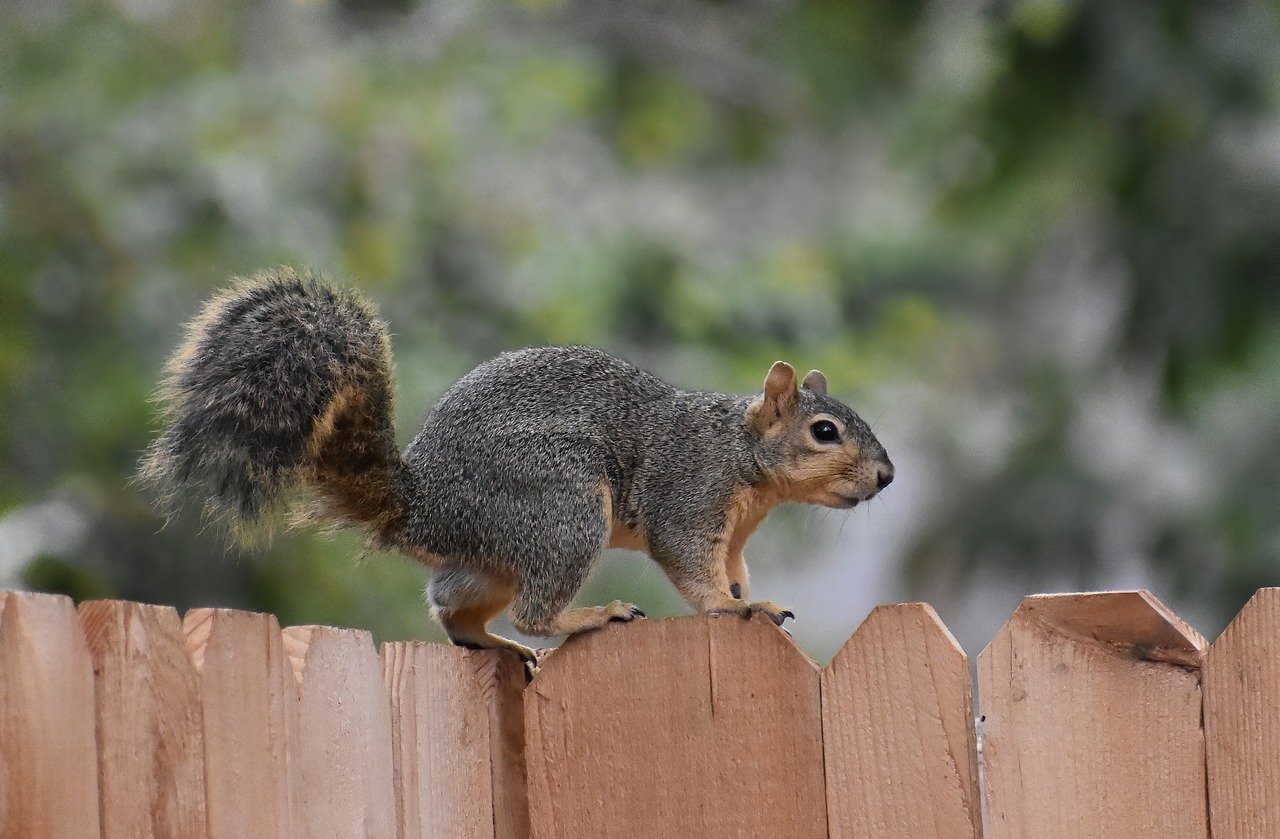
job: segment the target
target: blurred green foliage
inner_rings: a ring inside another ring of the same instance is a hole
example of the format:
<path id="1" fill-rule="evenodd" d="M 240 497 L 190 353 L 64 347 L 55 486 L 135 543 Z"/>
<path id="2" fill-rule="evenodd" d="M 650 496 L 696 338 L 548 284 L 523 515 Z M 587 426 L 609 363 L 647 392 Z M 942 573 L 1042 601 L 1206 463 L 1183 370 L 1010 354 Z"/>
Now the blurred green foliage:
<path id="1" fill-rule="evenodd" d="M 1280 14 L 1274 4 L 1131 4 L 1037 0 L 991 4 L 802 2 L 280 2 L 214 4 L 192 0 L 76 0 L 0 7 L 0 515 L 36 544 L 0 577 L 50 589 L 191 604 L 223 603 L 279 612 L 283 621 L 369 625 L 382 637 L 434 636 L 419 599 L 423 573 L 402 559 L 376 557 L 357 564 L 358 537 L 287 536 L 268 551 L 234 551 L 188 516 L 162 526 L 127 481 L 153 424 L 148 396 L 183 321 L 224 278 L 276 263 L 302 264 L 365 286 L 391 320 L 399 369 L 401 438 L 408 440 L 430 401 L 458 374 L 504 348 L 538 342 L 593 342 L 623 354 L 686 386 L 749 391 L 776 357 L 820 368 L 912 465 L 922 513 L 904 519 L 898 561 L 905 591 L 944 600 L 984 569 L 999 569 L 1031 588 L 1104 584 L 1135 566 L 1216 630 L 1257 586 L 1276 584 L 1280 563 Z M 614 561 L 583 597 L 618 596 L 679 606 L 656 570 Z M 81 526 L 65 546 L 47 547 L 47 508 L 66 503 Z"/>

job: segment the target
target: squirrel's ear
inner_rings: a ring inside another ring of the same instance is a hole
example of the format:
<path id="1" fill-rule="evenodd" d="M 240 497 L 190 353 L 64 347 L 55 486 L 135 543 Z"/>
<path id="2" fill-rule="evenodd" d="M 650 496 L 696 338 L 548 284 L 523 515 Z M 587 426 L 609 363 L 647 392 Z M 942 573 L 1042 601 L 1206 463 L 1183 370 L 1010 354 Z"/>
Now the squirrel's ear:
<path id="1" fill-rule="evenodd" d="M 756 430 L 762 433 L 775 423 L 791 419 L 796 414 L 798 393 L 795 370 L 791 365 L 778 360 L 772 366 L 765 379 L 763 393 L 750 405 L 749 414 L 751 423 Z"/>
<path id="2" fill-rule="evenodd" d="M 827 396 L 827 382 L 825 376 L 819 371 L 815 369 L 809 372 L 803 380 L 802 387 L 818 395 L 823 396 Z"/>

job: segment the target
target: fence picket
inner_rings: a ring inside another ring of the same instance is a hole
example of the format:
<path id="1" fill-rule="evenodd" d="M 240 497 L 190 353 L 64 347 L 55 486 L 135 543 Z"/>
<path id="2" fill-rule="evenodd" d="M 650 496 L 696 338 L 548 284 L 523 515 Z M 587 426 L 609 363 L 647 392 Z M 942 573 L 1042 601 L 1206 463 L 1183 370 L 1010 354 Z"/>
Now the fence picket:
<path id="1" fill-rule="evenodd" d="M 379 659 L 370 632 L 321 626 L 296 626 L 283 629 L 284 645 L 299 685 L 298 739 L 294 753 L 301 790 L 302 834 L 315 839 L 361 836 L 370 839 L 392 839 L 395 835 L 395 810 L 392 780 L 390 711 L 381 685 Z"/>
<path id="2" fill-rule="evenodd" d="M 199 675 L 205 745 L 206 805 L 210 836 L 216 839 L 223 837 L 293 837 L 302 834 L 294 751 L 297 739 L 297 687 L 283 648 L 282 634 L 275 616 L 224 609 L 193 609 L 184 616 L 184 633 Z"/>
<path id="3" fill-rule="evenodd" d="M 823 774 L 819 669 L 762 615 L 750 621 L 731 616 L 700 616 L 619 624 L 570 639 L 547 659 L 526 692 L 525 709 L 532 836 L 539 837 L 585 836 L 827 836 Z"/>
<path id="4" fill-rule="evenodd" d="M 921 837 L 976 839 L 981 828 L 971 686 L 967 657 L 929 605 L 916 603 L 876 607 L 822 673 L 822 714 L 829 828 L 831 837 Z"/>
<path id="5" fill-rule="evenodd" d="M 1081 839 L 1088 837 L 1207 837 L 1207 811 L 1199 670 L 1204 640 L 1146 591 L 1036 596 L 1025 599 L 979 658 L 987 836 Z"/>
<path id="6" fill-rule="evenodd" d="M 1211 825 L 1214 838 L 1280 836 L 1280 643 L 1280 588 L 1266 588 L 1259 590 L 1206 653 L 1204 679 L 1206 737 Z"/>
<path id="7" fill-rule="evenodd" d="M 186 647 L 180 620 L 174 608 L 107 600 L 82 603 L 76 612 L 92 658 L 95 681 L 102 836 L 207 835 L 202 721 L 197 674 Z"/>
<path id="8" fill-rule="evenodd" d="M 391 710 L 398 836 L 404 839 L 427 837 L 456 837 L 460 839 L 513 839 L 529 835 L 523 761 L 522 691 L 526 681 L 524 666 L 515 655 L 497 651 L 471 651 L 441 644 L 401 642 L 382 645 L 383 679 Z"/>
<path id="9" fill-rule="evenodd" d="M 0 836 L 80 839 L 100 835 L 98 783 L 92 664 L 69 597 L 23 592 L 0 592 Z"/>

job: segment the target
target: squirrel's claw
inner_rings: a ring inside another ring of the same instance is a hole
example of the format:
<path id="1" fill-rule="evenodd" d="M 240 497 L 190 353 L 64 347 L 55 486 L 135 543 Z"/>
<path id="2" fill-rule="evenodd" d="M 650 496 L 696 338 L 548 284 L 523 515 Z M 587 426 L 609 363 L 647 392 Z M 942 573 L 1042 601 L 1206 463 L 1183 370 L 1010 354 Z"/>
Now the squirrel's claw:
<path id="1" fill-rule="evenodd" d="M 620 604 L 624 610 L 617 614 L 612 615 L 609 619 L 610 622 L 629 622 L 637 618 L 646 618 L 646 613 L 635 604 Z"/>
<path id="2" fill-rule="evenodd" d="M 541 663 L 547 656 L 553 652 L 553 649 L 544 648 L 540 648 L 535 650 L 529 650 L 531 657 L 526 658 L 522 655 L 527 683 L 531 682 L 540 670 Z"/>
<path id="3" fill-rule="evenodd" d="M 775 604 L 769 601 L 757 601 L 747 604 L 747 618 L 757 613 L 762 613 L 769 617 L 775 625 L 781 627 L 786 619 L 790 618 L 794 619 L 794 613 Z"/>
<path id="4" fill-rule="evenodd" d="M 787 618 L 794 619 L 794 614 L 791 610 L 785 609 L 769 601 L 757 601 L 746 603 L 736 601 L 711 609 L 708 613 L 713 615 L 726 614 L 736 614 L 748 619 L 758 613 L 767 615 L 780 628 Z"/>
<path id="5" fill-rule="evenodd" d="M 757 610 L 768 615 L 777 626 L 781 627 L 787 618 L 794 619 L 794 613 L 789 610 L 783 610 L 776 612 L 766 609 Z"/>

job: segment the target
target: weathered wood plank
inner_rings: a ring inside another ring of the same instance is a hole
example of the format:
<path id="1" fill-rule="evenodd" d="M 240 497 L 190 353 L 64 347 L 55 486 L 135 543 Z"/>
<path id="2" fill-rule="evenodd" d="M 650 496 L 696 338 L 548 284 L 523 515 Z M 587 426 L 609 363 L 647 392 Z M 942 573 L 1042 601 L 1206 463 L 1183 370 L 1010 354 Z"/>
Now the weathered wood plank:
<path id="1" fill-rule="evenodd" d="M 211 837 L 291 837 L 302 835 L 294 752 L 297 739 L 297 684 L 283 648 L 282 634 L 275 616 L 224 609 L 193 609 L 185 615 L 183 632 L 199 675 L 204 731 L 207 818 Z"/>
<path id="2" fill-rule="evenodd" d="M 1214 839 L 1280 836 L 1280 588 L 1260 589 L 1206 653 L 1204 675 L 1206 737 L 1211 825 Z"/>
<path id="3" fill-rule="evenodd" d="M 283 629 L 285 647 L 299 684 L 297 763 L 301 789 L 302 831 L 312 839 L 356 837 L 390 839 L 396 835 L 390 709 L 382 687 L 381 669 L 370 632 L 321 626 L 300 626 Z"/>
<path id="4" fill-rule="evenodd" d="M 570 639 L 546 660 L 525 694 L 526 730 L 532 834 L 537 837 L 590 836 L 827 836 L 823 770 L 819 671 L 769 620 L 702 616 L 620 624 Z"/>
<path id="5" fill-rule="evenodd" d="M 92 662 L 69 597 L 23 592 L 0 592 L 0 836 L 80 839 L 100 835 L 99 804 Z"/>
<path id="6" fill-rule="evenodd" d="M 461 839 L 515 839 L 529 835 L 524 773 L 522 691 L 526 682 L 524 666 L 516 656 L 498 651 L 472 651 L 441 644 L 404 642 L 383 644 L 381 654 L 383 678 L 391 710 L 398 835 L 404 839 L 424 837 L 457 837 Z"/>
<path id="7" fill-rule="evenodd" d="M 822 673 L 822 703 L 829 830 L 832 837 L 926 837 L 976 839 L 981 824 L 970 673 L 967 658 L 930 606 L 914 603 L 878 607 L 871 613 Z"/>
<path id="8" fill-rule="evenodd" d="M 980 705 L 984 721 L 986 836 L 1079 839 L 1090 837 L 1207 837 L 1204 740 L 1201 728 L 1200 666 L 1204 640 L 1146 591 L 1028 596 L 979 658 Z"/>
<path id="9" fill-rule="evenodd" d="M 98 768 L 103 836 L 203 836 L 207 834 L 202 719 L 197 674 L 186 647 L 180 619 L 174 608 L 106 600 L 82 603 L 76 612 L 94 665 L 98 735 Z"/>

